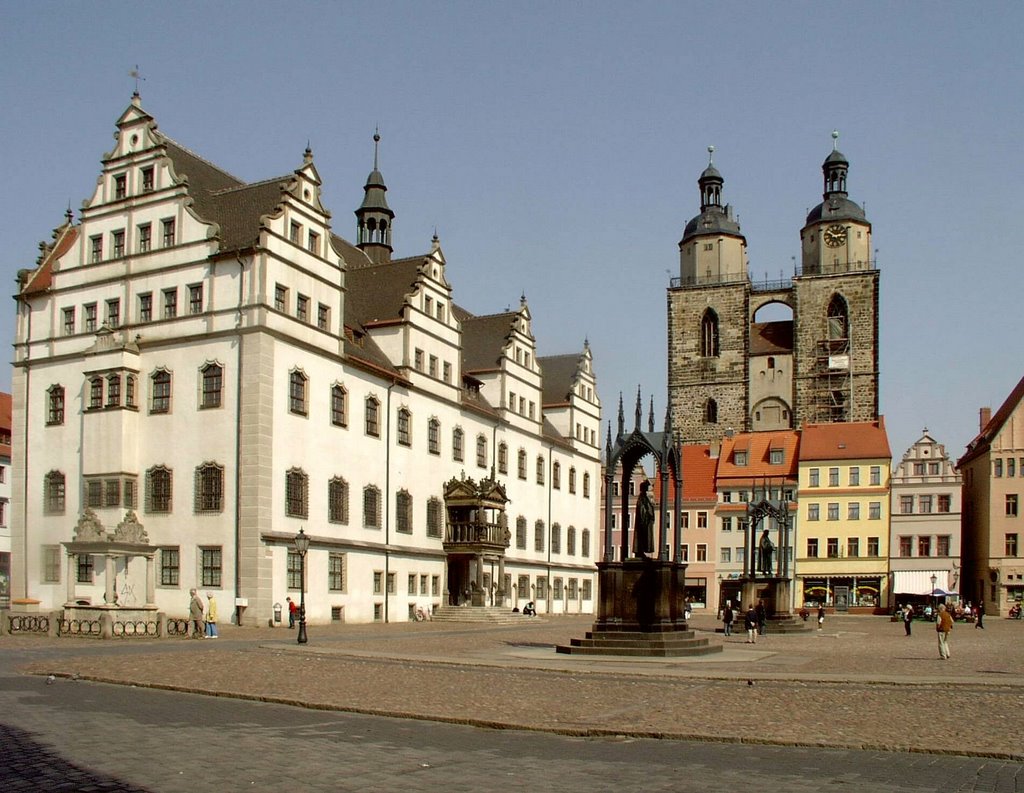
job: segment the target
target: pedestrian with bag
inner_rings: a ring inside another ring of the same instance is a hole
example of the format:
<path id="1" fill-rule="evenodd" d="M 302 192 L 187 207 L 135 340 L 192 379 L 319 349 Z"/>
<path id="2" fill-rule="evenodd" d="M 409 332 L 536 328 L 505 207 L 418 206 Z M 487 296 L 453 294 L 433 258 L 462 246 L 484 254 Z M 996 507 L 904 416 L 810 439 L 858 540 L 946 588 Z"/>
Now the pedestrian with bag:
<path id="1" fill-rule="evenodd" d="M 191 600 L 190 598 L 189 612 L 191 627 L 191 637 L 196 639 L 203 638 L 205 632 L 204 619 L 204 604 L 196 589 L 192 588 L 190 591 Z"/>
<path id="2" fill-rule="evenodd" d="M 217 612 L 217 604 L 215 600 L 213 592 L 207 592 L 207 606 L 206 615 L 205 638 L 218 639 L 217 622 L 218 617 Z"/>
<path id="3" fill-rule="evenodd" d="M 908 603 L 903 608 L 901 611 L 902 619 L 905 629 L 905 636 L 911 636 L 911 628 L 913 616 L 913 607 Z"/>
<path id="4" fill-rule="evenodd" d="M 731 601 L 726 601 L 723 611 L 723 616 L 724 636 L 732 636 L 732 627 L 734 620 L 734 613 L 731 605 Z"/>

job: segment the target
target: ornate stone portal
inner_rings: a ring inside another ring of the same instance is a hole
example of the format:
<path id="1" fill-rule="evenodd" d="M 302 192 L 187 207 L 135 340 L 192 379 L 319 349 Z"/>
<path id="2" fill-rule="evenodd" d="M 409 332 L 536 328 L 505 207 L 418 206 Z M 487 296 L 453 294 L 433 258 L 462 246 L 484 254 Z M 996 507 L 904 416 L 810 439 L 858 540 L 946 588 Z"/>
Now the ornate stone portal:
<path id="1" fill-rule="evenodd" d="M 722 651 L 722 645 L 710 645 L 707 638 L 696 639 L 685 620 L 685 563 L 681 551 L 682 469 L 681 438 L 673 432 L 668 415 L 662 432 L 654 432 L 653 404 L 648 417 L 648 431 L 641 431 L 641 396 L 638 389 L 633 432 L 627 435 L 624 430 L 624 413 L 620 397 L 616 443 L 612 448 L 610 424 L 606 444 L 604 486 L 605 508 L 605 556 L 598 564 L 598 613 L 593 628 L 583 639 L 572 639 L 570 645 L 556 647 L 559 653 L 648 656 L 677 656 L 705 654 Z M 630 522 L 629 485 L 634 469 L 648 456 L 653 457 L 659 488 L 660 501 L 655 511 L 653 526 L 647 527 L 648 488 L 641 487 L 634 527 L 652 537 L 653 549 L 645 536 L 630 544 Z M 613 515 L 618 515 L 621 536 L 619 559 L 615 560 L 612 527 Z M 667 529 L 670 504 L 674 515 L 675 537 L 670 547 Z M 614 502 L 613 479 L 617 468 L 621 470 L 618 506 Z"/>
<path id="2" fill-rule="evenodd" d="M 508 594 L 505 590 L 505 550 L 509 547 L 511 536 L 505 512 L 508 500 L 504 487 L 492 478 L 486 478 L 477 483 L 471 478 L 453 478 L 445 484 L 446 525 L 443 547 L 447 557 L 447 578 L 446 585 L 448 606 L 503 606 Z M 491 587 L 485 586 L 484 573 L 487 566 L 491 567 Z"/>

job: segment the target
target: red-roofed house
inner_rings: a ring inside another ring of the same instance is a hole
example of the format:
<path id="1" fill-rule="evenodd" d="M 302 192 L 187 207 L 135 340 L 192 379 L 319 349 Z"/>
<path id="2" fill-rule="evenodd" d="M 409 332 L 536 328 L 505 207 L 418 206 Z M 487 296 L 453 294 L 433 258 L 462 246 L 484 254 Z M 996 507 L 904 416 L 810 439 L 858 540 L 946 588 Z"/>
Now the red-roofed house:
<path id="1" fill-rule="evenodd" d="M 960 593 L 963 598 L 976 602 L 984 600 L 987 613 L 1005 615 L 1013 604 L 1024 602 L 1024 549 L 1021 542 L 1024 528 L 1021 500 L 1024 493 L 1024 378 L 1022 378 L 993 416 L 987 407 L 981 411 L 980 432 L 970 443 L 957 465 L 963 477 L 961 537 L 962 572 Z"/>
<path id="2" fill-rule="evenodd" d="M 879 421 L 804 425 L 800 446 L 799 481 L 799 534 L 796 545 L 797 603 L 811 608 L 823 604 L 839 611 L 880 609 L 887 602 L 889 515 L 889 481 L 891 469 L 891 455 L 883 417 Z"/>

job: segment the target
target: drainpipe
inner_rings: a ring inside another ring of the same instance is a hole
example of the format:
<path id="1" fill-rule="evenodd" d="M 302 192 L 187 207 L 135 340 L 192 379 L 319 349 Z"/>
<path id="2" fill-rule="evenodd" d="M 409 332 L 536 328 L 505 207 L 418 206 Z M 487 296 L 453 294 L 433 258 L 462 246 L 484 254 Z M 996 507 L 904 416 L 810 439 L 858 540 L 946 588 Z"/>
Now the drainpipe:
<path id="1" fill-rule="evenodd" d="M 27 515 L 29 499 L 29 444 L 27 443 L 30 413 L 30 407 L 32 403 L 31 390 L 31 343 L 32 339 L 31 328 L 32 313 L 26 301 L 21 301 L 21 308 L 25 313 L 27 322 L 24 365 L 25 373 L 25 381 L 24 388 L 25 400 L 24 405 L 25 427 L 23 446 L 23 496 L 21 501 L 23 550 L 22 557 L 22 590 L 21 597 L 29 598 L 28 556 L 28 520 Z M 65 417 L 68 412 L 68 404 L 65 400 Z M 65 499 L 67 496 L 67 486 L 65 486 Z"/>
<path id="2" fill-rule="evenodd" d="M 239 266 L 239 289 L 236 322 L 237 340 L 236 367 L 237 371 L 235 391 L 236 399 L 235 464 L 234 551 L 235 558 L 234 571 L 234 584 L 236 603 L 241 596 L 241 519 L 240 515 L 241 505 L 241 440 L 243 364 L 242 348 L 244 337 L 242 329 L 244 298 L 244 283 L 245 263 L 240 255 L 236 254 L 236 260 Z M 234 605 L 235 625 L 241 625 L 241 606 Z"/>
<path id="3" fill-rule="evenodd" d="M 553 496 L 552 468 L 553 458 L 553 449 L 550 445 L 548 451 L 547 497 L 547 512 L 549 535 L 547 546 L 547 599 L 546 610 L 549 615 L 552 610 L 552 606 L 554 601 L 552 589 L 551 568 L 551 550 L 554 525 L 552 520 L 553 514 L 552 504 Z"/>
<path id="4" fill-rule="evenodd" d="M 390 438 L 391 418 L 391 401 L 392 391 L 396 384 L 393 380 L 387 390 L 385 428 L 385 480 L 383 512 L 385 536 L 384 555 L 385 566 L 384 571 L 384 623 L 389 622 L 389 612 L 390 594 L 388 590 L 388 584 L 390 572 L 390 506 L 391 502 L 390 481 L 390 468 L 391 446 Z"/>

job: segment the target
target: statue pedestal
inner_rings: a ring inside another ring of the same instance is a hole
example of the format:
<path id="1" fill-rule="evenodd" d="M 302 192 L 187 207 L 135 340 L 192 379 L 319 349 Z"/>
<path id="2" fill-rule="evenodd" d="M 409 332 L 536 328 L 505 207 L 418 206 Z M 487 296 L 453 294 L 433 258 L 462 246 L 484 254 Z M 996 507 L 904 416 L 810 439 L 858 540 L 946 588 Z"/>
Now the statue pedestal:
<path id="1" fill-rule="evenodd" d="M 598 562 L 599 575 L 599 598 L 597 619 L 594 624 L 594 631 L 660 632 L 686 630 L 687 626 L 684 615 L 686 565 L 667 561 L 644 558 L 613 562 Z"/>
<path id="2" fill-rule="evenodd" d="M 742 609 L 746 610 L 749 605 L 755 605 L 759 599 L 764 602 L 767 614 L 771 617 L 778 616 L 787 616 L 791 613 L 789 607 L 790 601 L 791 583 L 789 579 L 774 577 L 765 577 L 763 578 L 747 579 L 743 580 L 741 589 L 742 597 Z"/>

